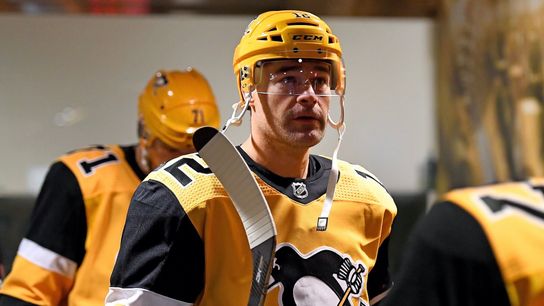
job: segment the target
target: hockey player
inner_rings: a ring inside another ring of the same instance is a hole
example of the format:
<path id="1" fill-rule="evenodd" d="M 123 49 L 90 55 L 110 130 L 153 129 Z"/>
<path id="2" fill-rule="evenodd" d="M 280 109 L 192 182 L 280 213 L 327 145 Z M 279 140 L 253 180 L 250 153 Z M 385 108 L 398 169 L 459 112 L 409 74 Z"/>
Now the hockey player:
<path id="1" fill-rule="evenodd" d="M 20 244 L 11 272 L 7 277 L 0 291 L 0 305 L 103 305 L 109 284 L 109 279 L 118 249 L 129 203 L 133 192 L 147 173 L 169 159 L 194 151 L 191 136 L 195 129 L 204 125 L 218 126 L 220 119 L 213 93 L 206 79 L 195 68 L 182 71 L 159 71 L 154 74 L 139 98 L 138 144 L 130 146 L 111 145 L 90 147 L 74 151 L 60 157 L 50 168 L 37 200 L 31 219 L 30 228 Z"/>
<path id="2" fill-rule="evenodd" d="M 426 216 L 414 230 L 401 266 L 400 274 L 385 305 L 423 306 L 446 305 L 453 306 L 460 305 L 531 306 L 544 305 L 544 214 L 544 178 L 533 178 L 526 181 L 512 182 L 453 190 L 446 194 L 440 203 L 434 205 Z"/>
<path id="3" fill-rule="evenodd" d="M 289 10 L 263 13 L 250 23 L 235 51 L 233 65 L 241 100 L 237 107 L 241 112 L 233 115 L 229 123 L 239 121 L 246 109 L 251 111 L 249 136 L 238 149 L 253 173 L 269 205 L 277 231 L 276 253 L 264 305 L 375 305 L 389 288 L 387 243 L 396 210 L 393 200 L 379 181 L 363 167 L 336 160 L 336 151 L 332 159 L 310 154 L 310 149 L 321 141 L 328 121 L 342 135 L 344 128 L 342 116 L 345 76 L 339 40 L 323 20 L 308 12 Z M 261 293 L 251 288 L 253 271 L 252 256 L 241 220 L 223 187 L 198 154 L 181 157 L 152 172 L 138 188 L 131 203 L 117 261 L 112 275 L 110 292 L 106 301 L 108 305 L 245 305 Z M 332 102 L 342 108 L 339 120 L 335 121 L 328 114 Z M 325 200 L 327 194 L 335 194 L 332 203 Z M 328 179 L 332 174 L 334 178 L 328 189 Z"/>

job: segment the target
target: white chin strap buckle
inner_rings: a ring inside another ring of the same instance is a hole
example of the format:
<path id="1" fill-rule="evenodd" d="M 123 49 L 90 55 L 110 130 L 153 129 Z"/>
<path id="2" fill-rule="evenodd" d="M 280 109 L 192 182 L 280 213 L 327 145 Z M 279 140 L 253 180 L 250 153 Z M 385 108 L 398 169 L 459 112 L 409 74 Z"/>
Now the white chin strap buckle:
<path id="1" fill-rule="evenodd" d="M 244 97 L 244 103 L 242 107 L 240 101 L 232 105 L 233 111 L 230 118 L 227 121 L 221 130 L 222 133 L 226 132 L 226 131 L 230 125 L 238 126 L 241 125 L 245 113 L 249 107 L 249 103 L 251 99 L 251 93 L 246 93 Z"/>

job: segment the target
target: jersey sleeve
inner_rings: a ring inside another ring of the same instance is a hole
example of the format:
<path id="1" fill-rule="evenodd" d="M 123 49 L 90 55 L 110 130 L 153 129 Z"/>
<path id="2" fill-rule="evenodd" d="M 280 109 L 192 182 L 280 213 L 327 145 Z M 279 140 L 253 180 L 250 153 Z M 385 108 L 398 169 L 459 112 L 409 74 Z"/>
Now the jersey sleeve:
<path id="1" fill-rule="evenodd" d="M 201 238 L 172 192 L 161 183 L 153 180 L 148 180 L 139 185 L 131 201 L 123 234 L 120 249 L 111 278 L 110 290 L 106 300 L 106 305 L 191 305 L 196 301 L 202 290 L 204 282 L 204 247 Z"/>
<path id="2" fill-rule="evenodd" d="M 370 305 L 377 305 L 386 295 L 388 291 L 392 286 L 392 283 L 389 271 L 389 253 L 388 249 L 389 241 L 389 236 L 382 244 L 379 249 L 377 258 L 376 263 L 372 270 L 369 272 L 368 281 L 368 293 L 370 301 Z"/>
<path id="3" fill-rule="evenodd" d="M 390 293 L 384 301 L 384 306 L 403 305 L 409 306 L 414 305 L 423 306 L 440 305 L 444 306 L 463 305 L 487 305 L 504 306 L 509 305 L 508 297 L 504 287 L 499 269 L 492 253 L 491 248 L 481 227 L 470 215 L 455 204 L 445 202 L 434 205 L 427 216 L 423 217 L 415 228 L 407 245 L 405 254 L 402 260 L 399 273 L 395 277 L 394 285 Z"/>
<path id="4" fill-rule="evenodd" d="M 359 165 L 355 165 L 354 170 L 358 177 L 362 177 L 365 185 L 361 188 L 367 192 L 367 199 L 371 199 L 374 204 L 382 207 L 380 218 L 379 220 L 373 220 L 376 227 L 380 226 L 379 235 L 379 246 L 376 257 L 376 261 L 369 273 L 367 286 L 369 301 L 371 306 L 381 305 L 384 298 L 388 293 L 392 285 L 389 269 L 389 244 L 392 225 L 397 214 L 397 208 L 394 200 L 379 179 L 366 169 Z"/>
<path id="5" fill-rule="evenodd" d="M 50 168 L 41 189 L 31 216 L 29 229 L 19 246 L 12 270 L 6 278 L 0 292 L 4 296 L 0 296 L 0 305 L 58 305 L 67 295 L 73 283 L 77 268 L 81 263 L 85 254 L 85 243 L 87 227 L 84 202 L 82 194 L 76 178 L 66 165 L 61 162 L 56 162 Z"/>

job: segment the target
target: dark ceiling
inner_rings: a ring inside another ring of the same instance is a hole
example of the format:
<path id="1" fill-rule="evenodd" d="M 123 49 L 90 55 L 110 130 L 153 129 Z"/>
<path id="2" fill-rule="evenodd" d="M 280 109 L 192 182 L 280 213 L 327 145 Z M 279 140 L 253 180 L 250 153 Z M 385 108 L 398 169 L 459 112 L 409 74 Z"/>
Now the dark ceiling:
<path id="1" fill-rule="evenodd" d="M 188 12 L 200 14 L 252 14 L 256 15 L 266 10 L 291 9 L 306 10 L 320 15 L 337 16 L 397 17 L 435 17 L 437 13 L 439 0 L 305 0 L 168 0 L 0 0 L 0 12 L 17 12 L 25 14 L 45 14 L 49 13 L 74 14 L 109 14 L 132 15 L 167 14 L 184 13 Z"/>

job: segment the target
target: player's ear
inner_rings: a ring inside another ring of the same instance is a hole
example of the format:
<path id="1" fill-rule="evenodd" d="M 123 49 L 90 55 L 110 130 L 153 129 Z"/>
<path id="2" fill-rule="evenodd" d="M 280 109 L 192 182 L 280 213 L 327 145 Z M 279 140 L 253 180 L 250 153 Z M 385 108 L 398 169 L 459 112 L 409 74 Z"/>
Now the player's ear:
<path id="1" fill-rule="evenodd" d="M 147 150 L 148 146 L 148 140 L 146 138 L 140 137 L 138 140 L 138 147 L 142 148 L 140 149 L 143 150 Z"/>
<path id="2" fill-rule="evenodd" d="M 256 100 L 259 100 L 259 96 L 256 90 L 252 89 L 250 92 L 250 94 L 248 96 L 250 100 L 249 101 L 249 110 L 253 112 L 255 109 L 255 104 Z"/>

